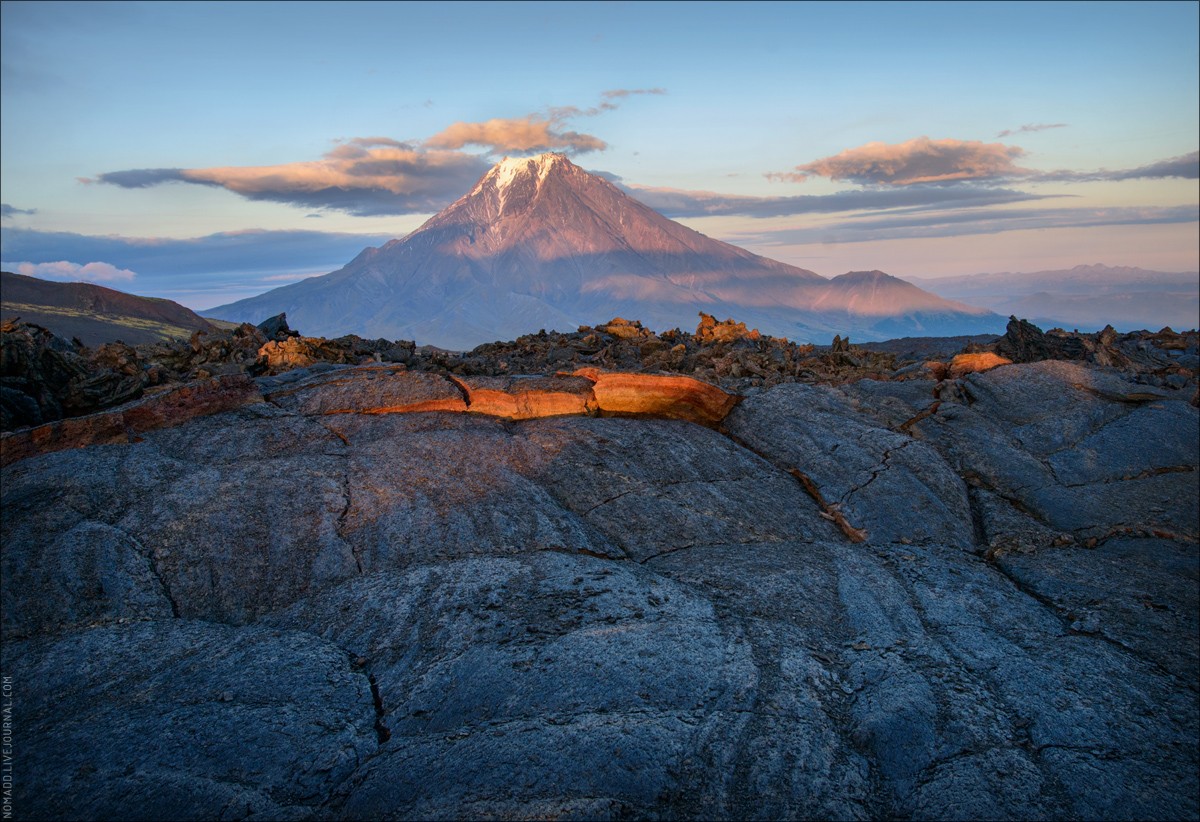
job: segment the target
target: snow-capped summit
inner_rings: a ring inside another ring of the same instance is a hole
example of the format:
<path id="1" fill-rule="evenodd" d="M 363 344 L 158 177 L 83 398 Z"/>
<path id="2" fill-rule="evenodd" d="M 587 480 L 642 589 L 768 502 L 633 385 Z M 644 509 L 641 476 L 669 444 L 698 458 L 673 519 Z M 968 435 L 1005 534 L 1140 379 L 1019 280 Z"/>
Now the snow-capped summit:
<path id="1" fill-rule="evenodd" d="M 510 186 L 517 177 L 527 175 L 533 176 L 538 182 L 543 181 L 556 164 L 570 164 L 564 154 L 547 152 L 535 156 L 517 157 L 506 157 L 494 166 L 482 179 L 480 184 L 491 180 L 499 188 Z"/>
<path id="2" fill-rule="evenodd" d="M 548 152 L 539 155 L 520 157 L 505 157 L 484 175 L 461 201 L 489 191 L 496 198 L 497 214 L 505 212 L 511 195 L 515 190 L 522 205 L 529 196 L 536 195 L 547 178 L 557 170 L 567 171 L 567 167 L 575 168 L 563 154 Z M 519 193 L 524 188 L 524 199 Z"/>
<path id="3" fill-rule="evenodd" d="M 813 272 L 766 258 L 701 234 L 654 211 L 605 180 L 578 167 L 562 154 L 549 153 L 505 159 L 486 172 L 470 191 L 405 238 L 367 249 L 342 269 L 206 312 L 222 319 L 256 321 L 286 310 L 290 323 L 308 334 L 331 336 L 352 333 L 370 337 L 403 338 L 459 350 L 544 329 L 570 330 L 624 316 L 656 329 L 695 328 L 699 311 L 743 321 L 765 333 L 800 340 L 826 341 L 836 333 L 881 338 L 864 330 L 879 323 L 881 316 L 861 316 L 851 295 Z M 927 312 L 978 322 L 978 313 L 929 295 Z"/>

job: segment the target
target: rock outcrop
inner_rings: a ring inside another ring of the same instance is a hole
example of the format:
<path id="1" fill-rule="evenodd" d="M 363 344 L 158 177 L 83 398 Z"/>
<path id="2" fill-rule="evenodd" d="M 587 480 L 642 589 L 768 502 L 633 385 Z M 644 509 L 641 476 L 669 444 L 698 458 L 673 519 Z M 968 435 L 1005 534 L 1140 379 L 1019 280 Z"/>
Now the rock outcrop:
<path id="1" fill-rule="evenodd" d="M 215 326 L 186 307 L 166 299 L 141 297 L 88 282 L 56 282 L 0 270 L 0 323 L 20 320 L 48 327 L 57 335 L 69 339 L 78 339 L 88 345 L 97 345 L 118 340 L 131 344 L 147 343 L 174 338 L 188 338 L 195 330 L 216 331 Z"/>
<path id="2" fill-rule="evenodd" d="M 791 382 L 837 385 L 862 380 L 947 379 L 1013 361 L 1032 362 L 1044 359 L 1074 359 L 1116 369 L 1141 383 L 1191 392 L 1195 404 L 1200 404 L 1196 381 L 1200 368 L 1200 336 L 1194 331 L 1178 334 L 1169 329 L 1120 335 L 1110 328 L 1093 335 L 1042 330 L 1014 318 L 1004 338 L 959 338 L 963 352 L 949 355 L 946 341 L 911 339 L 858 347 L 839 335 L 827 349 L 764 336 L 741 323 L 702 314 L 695 334 L 676 329 L 657 333 L 638 322 L 617 318 L 596 328 L 584 327 L 570 334 L 542 332 L 460 353 L 417 347 L 410 341 L 367 340 L 353 335 L 332 339 L 305 337 L 288 327 L 285 315 L 226 331 L 195 333 L 190 339 L 135 347 L 113 342 L 91 350 L 30 324 L 7 323 L 3 328 L 3 369 L 0 375 L 0 432 L 95 412 L 134 399 L 147 390 L 215 377 L 276 375 L 316 365 L 404 364 L 409 369 L 464 378 L 548 376 L 587 368 L 610 372 L 687 376 L 737 394 Z"/>
<path id="3" fill-rule="evenodd" d="M 604 365 L 557 357 L 558 378 L 427 371 L 397 362 L 329 364 L 258 376 L 236 406 L 96 444 L 25 457 L 3 468 L 2 671 L 22 686 L 21 776 L 13 805 L 27 818 L 927 818 L 1193 818 L 1200 814 L 1198 676 L 1200 411 L 1160 373 L 1057 360 L 1009 364 L 937 381 L 921 366 L 902 378 L 751 386 L 742 399 L 679 374 L 614 374 Z M 595 329 L 566 340 L 584 345 L 697 345 L 639 333 L 619 339 Z M 722 343 L 770 359 L 769 340 Z M 537 350 L 547 355 L 565 339 L 546 334 Z"/>

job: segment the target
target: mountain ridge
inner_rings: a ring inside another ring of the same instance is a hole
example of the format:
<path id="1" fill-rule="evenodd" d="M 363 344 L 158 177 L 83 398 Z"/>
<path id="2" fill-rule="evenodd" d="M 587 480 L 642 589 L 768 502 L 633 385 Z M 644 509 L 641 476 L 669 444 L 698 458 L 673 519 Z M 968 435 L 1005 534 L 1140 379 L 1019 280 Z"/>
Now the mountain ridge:
<path id="1" fill-rule="evenodd" d="M 93 346 L 118 340 L 132 345 L 191 335 L 195 330 L 214 331 L 216 326 L 192 310 L 167 299 L 140 296 L 85 282 L 62 283 L 5 271 L 0 273 L 0 319 L 20 318 L 47 328 L 67 339 L 76 337 L 86 345 Z"/>

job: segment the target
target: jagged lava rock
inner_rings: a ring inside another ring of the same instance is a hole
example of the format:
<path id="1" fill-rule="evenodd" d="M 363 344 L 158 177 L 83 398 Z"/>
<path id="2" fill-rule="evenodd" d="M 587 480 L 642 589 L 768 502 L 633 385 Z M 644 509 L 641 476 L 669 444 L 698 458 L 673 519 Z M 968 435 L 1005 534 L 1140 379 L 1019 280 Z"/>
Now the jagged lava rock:
<path id="1" fill-rule="evenodd" d="M 128 817 L 401 818 L 1191 818 L 1200 814 L 1196 645 L 1198 411 L 1183 391 L 1140 384 L 1080 361 L 1008 365 L 955 380 L 861 381 L 836 387 L 784 384 L 735 400 L 721 391 L 711 416 L 671 419 L 679 388 L 659 375 L 590 375 L 602 415 L 605 378 L 629 378 L 633 417 L 581 414 L 518 419 L 520 410 L 545 411 L 517 379 L 450 378 L 391 366 L 320 366 L 257 379 L 261 400 L 121 441 L 29 456 L 3 468 L 0 663 L 27 687 L 19 805 L 30 818 Z M 581 377 L 547 379 L 538 391 L 585 397 Z M 121 726 L 116 740 L 94 729 Z"/>

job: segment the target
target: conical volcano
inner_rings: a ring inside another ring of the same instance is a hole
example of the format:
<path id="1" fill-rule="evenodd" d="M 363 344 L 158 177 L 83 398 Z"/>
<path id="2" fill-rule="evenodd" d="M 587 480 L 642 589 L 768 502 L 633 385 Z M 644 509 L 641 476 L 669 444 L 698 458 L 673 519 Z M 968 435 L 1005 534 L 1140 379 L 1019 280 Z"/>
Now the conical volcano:
<path id="1" fill-rule="evenodd" d="M 568 331 L 623 315 L 659 330 L 695 327 L 698 311 L 736 318 L 769 334 L 803 340 L 851 332 L 843 309 L 827 317 L 817 306 L 831 282 L 810 271 L 765 258 L 708 237 L 667 218 L 559 154 L 549 153 L 532 157 L 506 158 L 486 173 L 469 192 L 406 237 L 365 251 L 340 270 L 207 311 L 210 316 L 253 323 L 285 310 L 291 323 L 308 334 L 327 336 L 353 333 L 368 337 L 403 338 L 459 350 L 544 329 Z M 948 310 L 970 309 L 927 295 Z"/>

